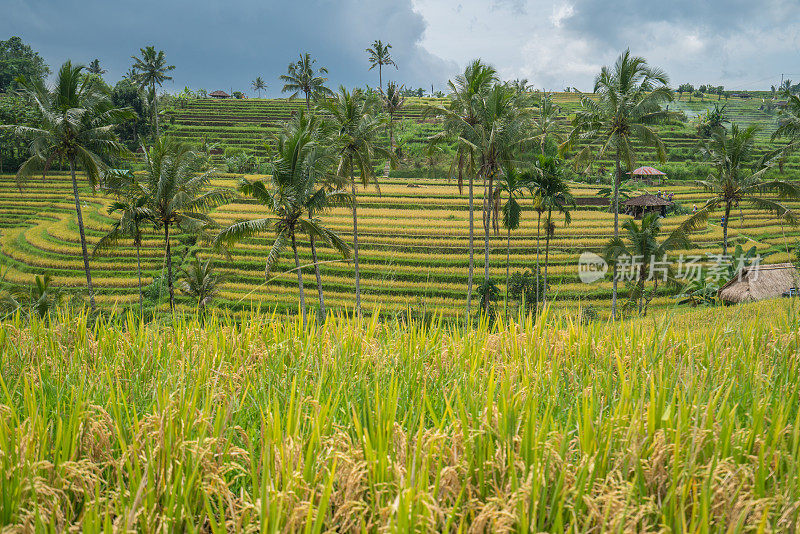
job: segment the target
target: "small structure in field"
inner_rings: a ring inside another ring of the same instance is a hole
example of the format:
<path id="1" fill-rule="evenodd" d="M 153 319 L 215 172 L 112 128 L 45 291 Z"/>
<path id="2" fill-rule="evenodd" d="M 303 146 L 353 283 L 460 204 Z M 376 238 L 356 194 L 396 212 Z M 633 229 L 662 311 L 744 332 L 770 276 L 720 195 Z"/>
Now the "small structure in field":
<path id="1" fill-rule="evenodd" d="M 667 207 L 672 206 L 672 202 L 660 196 L 652 194 L 644 194 L 624 201 L 622 204 L 625 208 L 625 213 L 631 215 L 636 219 L 641 219 L 645 214 L 653 212 L 659 213 L 662 217 L 666 215 L 666 211 Z"/>
<path id="2" fill-rule="evenodd" d="M 209 97 L 220 99 L 224 99 L 231 98 L 231 95 L 223 91 L 219 90 L 209 93 Z"/>
<path id="3" fill-rule="evenodd" d="M 656 181 L 660 182 L 666 174 L 663 172 L 653 167 L 647 166 L 642 166 L 628 173 L 634 180 L 640 180 L 651 185 Z"/>
<path id="4" fill-rule="evenodd" d="M 719 289 L 718 296 L 723 303 L 730 304 L 757 301 L 785 296 L 796 296 L 800 285 L 800 274 L 791 262 L 766 265 L 755 265 L 743 269 L 727 283 Z"/>

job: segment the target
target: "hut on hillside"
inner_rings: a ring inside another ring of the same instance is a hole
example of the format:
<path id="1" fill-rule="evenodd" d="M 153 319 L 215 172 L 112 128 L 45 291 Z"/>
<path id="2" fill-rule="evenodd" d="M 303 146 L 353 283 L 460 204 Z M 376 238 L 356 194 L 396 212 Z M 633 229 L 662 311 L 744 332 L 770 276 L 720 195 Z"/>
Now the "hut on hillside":
<path id="1" fill-rule="evenodd" d="M 651 185 L 657 181 L 660 183 L 666 175 L 665 173 L 651 166 L 642 166 L 628 173 L 634 180 L 640 180 Z"/>
<path id="2" fill-rule="evenodd" d="M 652 194 L 644 194 L 624 201 L 622 204 L 625 208 L 625 213 L 631 215 L 636 219 L 641 219 L 645 214 L 653 212 L 659 213 L 662 216 L 666 216 L 666 211 L 667 207 L 672 206 L 672 202 L 660 196 Z"/>
<path id="3" fill-rule="evenodd" d="M 796 296 L 800 285 L 800 275 L 792 263 L 781 263 L 768 265 L 756 265 L 743 269 L 727 283 L 719 289 L 718 296 L 723 303 L 730 304 L 756 301 L 785 296 Z"/>
<path id="4" fill-rule="evenodd" d="M 224 99 L 231 98 L 231 95 L 221 90 L 217 90 L 210 93 L 209 94 L 210 97 L 220 99 Z"/>

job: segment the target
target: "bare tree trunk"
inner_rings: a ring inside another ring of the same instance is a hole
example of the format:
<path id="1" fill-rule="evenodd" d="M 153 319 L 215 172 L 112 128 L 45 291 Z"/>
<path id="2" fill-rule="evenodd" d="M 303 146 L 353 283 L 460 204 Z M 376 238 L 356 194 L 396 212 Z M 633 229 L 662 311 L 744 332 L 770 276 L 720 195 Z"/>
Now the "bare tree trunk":
<path id="1" fill-rule="evenodd" d="M 490 177 L 485 186 L 484 207 L 484 228 L 485 232 L 484 239 L 484 254 L 485 258 L 484 267 L 484 280 L 489 281 L 490 251 L 490 236 L 492 201 L 492 185 Z M 484 310 L 487 314 L 489 310 L 489 300 L 487 297 L 484 301 Z"/>
<path id="2" fill-rule="evenodd" d="M 315 237 L 310 234 L 310 244 L 312 256 L 312 260 L 314 264 L 315 274 L 318 291 L 319 309 L 320 307 L 319 317 L 320 321 L 324 322 L 326 315 L 323 290 L 321 279 L 320 269 L 318 261 L 315 243 Z M 313 218 L 313 213 L 309 209 L 309 218 Z"/>
<path id="3" fill-rule="evenodd" d="M 296 239 L 294 231 L 292 229 L 291 238 L 296 270 L 298 279 L 299 295 L 303 322 L 303 326 L 306 327 L 307 323 L 307 313 L 304 295 L 304 290 L 302 274 L 302 270 L 300 266 L 299 258 L 297 250 Z"/>
<path id="4" fill-rule="evenodd" d="M 620 153 L 618 148 L 615 159 L 616 171 L 614 182 L 614 198 L 613 202 L 614 218 L 614 236 L 615 238 L 619 236 L 619 191 L 621 179 Z M 617 315 L 617 306 L 618 284 L 616 273 L 616 263 L 613 267 L 612 276 L 612 319 L 615 319 Z"/>
<path id="5" fill-rule="evenodd" d="M 508 320 L 509 291 L 510 269 L 510 240 L 511 230 L 510 227 L 507 231 L 507 240 L 506 275 L 506 292 L 505 311 L 505 315 L 506 323 Z"/>
<path id="6" fill-rule="evenodd" d="M 535 290 L 537 311 L 540 300 L 540 292 L 539 288 L 540 284 L 540 235 L 541 211 L 538 211 L 537 227 L 536 262 L 536 286 Z"/>
<path id="7" fill-rule="evenodd" d="M 468 188 L 469 204 L 469 240 L 468 251 L 469 255 L 468 270 L 467 304 L 467 318 L 468 320 L 471 312 L 471 304 L 473 288 L 474 262 L 474 179 L 472 175 L 470 175 Z"/>
<path id="8" fill-rule="evenodd" d="M 356 303 L 356 307 L 358 318 L 362 316 L 361 306 L 360 285 L 360 278 L 358 258 L 358 241 L 357 218 L 357 209 L 356 192 L 355 177 L 353 174 L 351 178 L 352 204 L 353 230 L 353 242 L 354 252 L 353 256 L 354 262 L 355 281 Z"/>
<path id="9" fill-rule="evenodd" d="M 136 247 L 137 266 L 138 282 L 139 296 L 140 312 L 140 316 L 141 320 L 144 320 L 143 307 L 143 302 L 142 281 L 141 272 L 140 249 L 141 244 L 137 238 Z M 137 235 L 138 233 L 138 227 L 137 229 Z"/>
<path id="10" fill-rule="evenodd" d="M 731 207 L 730 201 L 726 205 L 723 225 L 723 253 L 722 251 L 723 257 L 727 255 L 728 230 Z"/>
<path id="11" fill-rule="evenodd" d="M 76 175 L 73 161 L 70 161 L 70 169 L 72 181 L 74 198 L 80 237 L 85 274 L 87 282 L 87 289 L 89 294 L 91 311 L 94 312 L 96 308 L 89 261 L 89 257 L 86 243 L 85 232 Z"/>
<path id="12" fill-rule="evenodd" d="M 169 231 L 169 224 L 165 224 L 165 232 L 166 254 L 166 258 L 168 277 L 168 287 L 170 299 L 170 308 L 174 311 L 175 306 L 174 295 L 174 291 L 172 269 L 172 264 L 170 240 Z"/>
<path id="13" fill-rule="evenodd" d="M 544 275 L 543 279 L 544 283 L 544 290 L 542 302 L 546 303 L 547 299 L 548 277 L 549 251 L 549 247 L 551 232 L 550 233 L 551 221 L 551 211 L 548 211 L 548 216 L 546 220 L 546 251 L 545 256 Z"/>
<path id="14" fill-rule="evenodd" d="M 157 96 L 155 87 L 155 83 L 152 83 L 153 112 L 155 126 L 156 132 L 156 137 L 160 137 L 160 131 L 158 119 L 158 109 Z"/>

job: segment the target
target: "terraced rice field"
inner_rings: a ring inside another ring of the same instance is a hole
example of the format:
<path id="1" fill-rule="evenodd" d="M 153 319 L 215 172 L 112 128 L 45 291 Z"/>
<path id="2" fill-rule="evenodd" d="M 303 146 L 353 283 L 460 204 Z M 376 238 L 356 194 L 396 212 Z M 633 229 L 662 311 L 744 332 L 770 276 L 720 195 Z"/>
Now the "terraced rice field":
<path id="1" fill-rule="evenodd" d="M 455 185 L 438 180 L 414 179 L 414 188 L 405 180 L 391 179 L 383 183 L 380 196 L 374 189 L 359 190 L 359 236 L 365 309 L 417 313 L 439 311 L 448 317 L 458 315 L 464 306 L 468 258 L 468 204 Z M 0 257 L 7 282 L 28 283 L 35 274 L 50 273 L 56 286 L 84 287 L 79 241 L 68 177 L 57 175 L 27 183 L 20 192 L 12 175 L 0 176 Z M 607 309 L 611 288 L 610 281 L 586 285 L 578 279 L 577 258 L 585 250 L 600 252 L 612 233 L 613 215 L 603 210 L 578 208 L 569 227 L 559 223 L 551 245 L 549 272 L 556 309 L 576 309 L 581 301 Z M 264 236 L 233 247 L 229 256 L 214 254 L 218 267 L 228 277 L 217 303 L 239 310 L 260 304 L 282 310 L 297 308 L 296 276 L 290 272 L 265 285 L 264 264 L 271 236 Z M 787 247 L 794 247 L 800 230 L 782 226 L 771 214 L 745 209 L 732 220 L 730 231 L 732 242 L 756 246 L 769 262 L 787 261 Z M 136 303 L 135 248 L 124 246 L 91 261 L 98 299 L 104 306 Z M 340 309 L 352 306 L 353 283 L 352 264 L 336 261 L 333 251 L 322 249 L 320 261 L 327 261 L 322 270 L 327 306 Z M 536 217 L 527 199 L 520 229 L 511 236 L 511 271 L 534 267 L 536 255 Z M 106 211 L 110 199 L 92 193 L 87 187 L 83 190 L 84 214 L 90 248 L 113 223 Z M 163 246 L 160 234 L 148 233 L 141 256 L 146 284 L 163 272 Z M 212 217 L 222 225 L 246 218 L 267 215 L 265 209 L 242 199 L 216 210 Z M 683 253 L 720 253 L 721 230 L 718 219 L 693 236 L 695 248 Z M 504 233 L 491 237 L 491 276 L 499 282 L 504 281 L 506 237 Z M 348 208 L 339 208 L 324 216 L 326 223 L 350 241 L 352 224 Z M 688 206 L 704 202 L 705 194 L 695 187 L 669 187 L 678 201 Z M 483 272 L 483 231 L 479 212 L 476 218 L 476 277 L 479 283 Z M 312 269 L 304 270 L 308 303 L 316 305 L 316 290 Z M 572 192 L 579 197 L 593 196 L 598 188 L 574 183 Z M 214 185 L 234 187 L 238 176 L 220 174 Z M 675 300 L 665 293 L 653 300 L 652 307 L 672 306 Z M 664 218 L 665 233 L 676 227 L 686 216 Z M 281 260 L 274 272 L 288 271 L 294 265 L 288 256 Z M 301 242 L 301 263 L 311 263 L 307 245 Z M 206 247 L 201 247 L 202 257 L 210 254 Z M 188 300 L 181 300 L 183 306 L 192 306 Z"/>

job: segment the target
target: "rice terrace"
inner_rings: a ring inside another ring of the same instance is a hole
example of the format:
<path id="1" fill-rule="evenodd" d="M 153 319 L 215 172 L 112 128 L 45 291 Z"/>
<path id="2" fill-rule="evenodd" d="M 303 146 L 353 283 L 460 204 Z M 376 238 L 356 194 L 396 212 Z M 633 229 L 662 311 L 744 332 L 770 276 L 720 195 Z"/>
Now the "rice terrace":
<path id="1" fill-rule="evenodd" d="M 87 6 L 10 6 L 0 26 L 0 532 L 798 532 L 800 525 L 800 92 L 798 60 L 796 7 L 775 0 L 756 14 L 747 6 L 698 6 L 696 13 L 609 2 L 602 15 L 593 1 L 561 5 L 532 0 L 491 6 L 423 0 L 365 5 L 311 0 L 307 6 L 233 3 L 221 11 L 202 0 L 190 16 L 167 1 L 131 12 L 112 5 L 105 20 Z M 668 45 L 651 38 L 666 27 L 685 38 Z M 53 28 L 69 25 L 83 36 L 74 45 Z M 163 25 L 181 18 L 179 31 Z"/>

